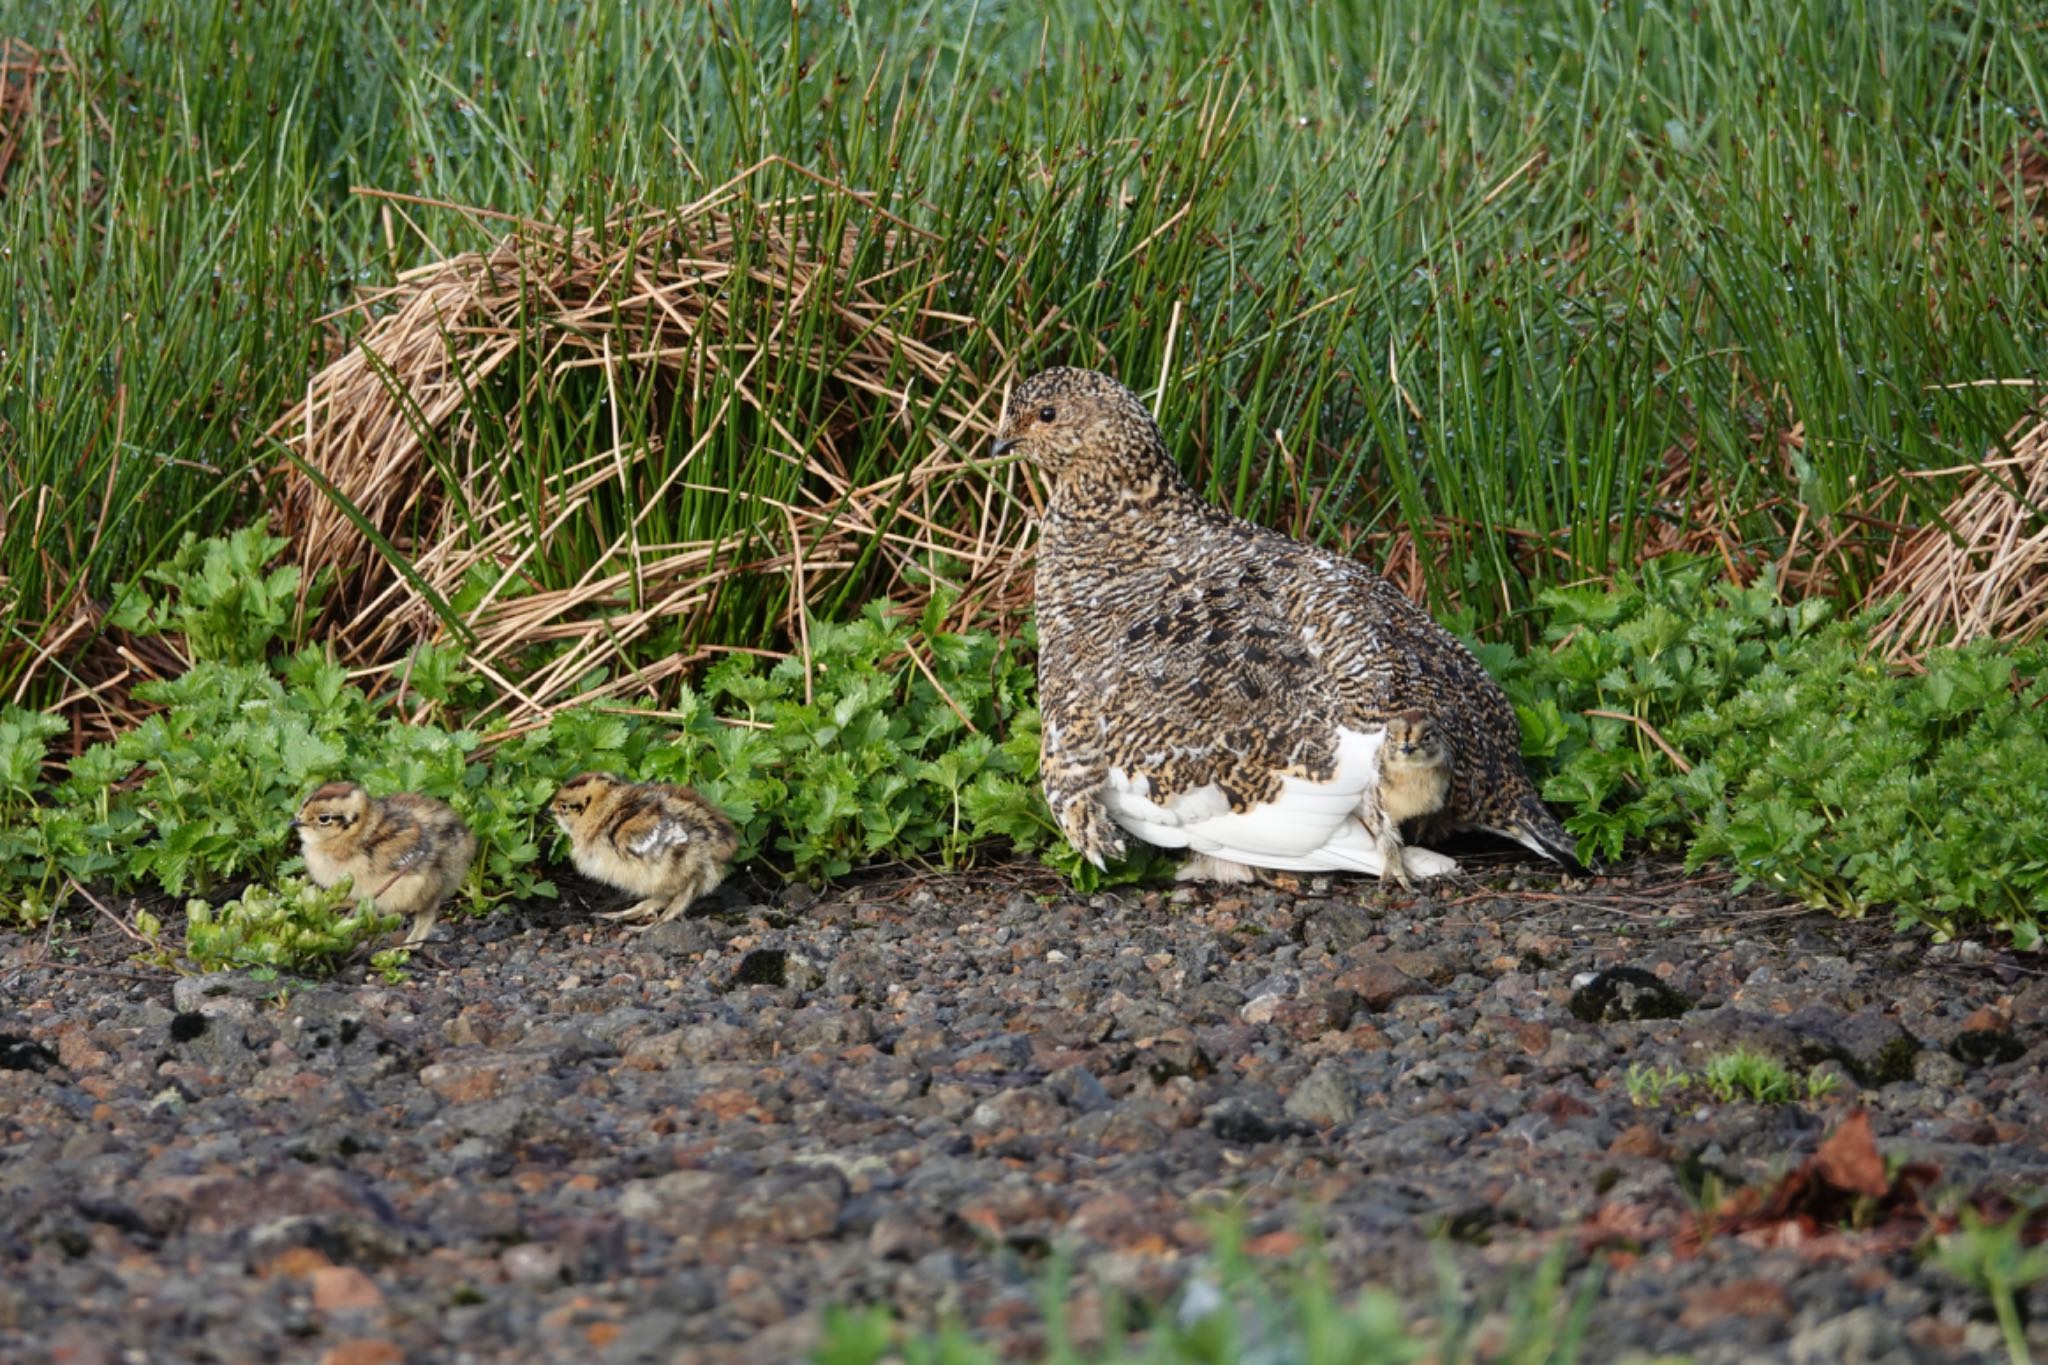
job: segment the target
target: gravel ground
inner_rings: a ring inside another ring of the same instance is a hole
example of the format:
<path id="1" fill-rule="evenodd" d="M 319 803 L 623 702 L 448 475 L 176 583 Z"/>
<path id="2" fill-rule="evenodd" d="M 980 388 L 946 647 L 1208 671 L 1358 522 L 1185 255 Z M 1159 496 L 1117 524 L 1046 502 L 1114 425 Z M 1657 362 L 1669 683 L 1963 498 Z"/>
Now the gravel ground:
<path id="1" fill-rule="evenodd" d="M 1036 869 L 874 880 L 833 890 L 729 888 L 710 913 L 631 938 L 588 919 L 603 895 L 565 878 L 565 904 L 448 926 L 402 986 L 345 975 L 280 991 L 236 975 L 174 979 L 128 962 L 133 946 L 103 917 L 29 937 L 0 932 L 0 1359 L 800 1361 L 817 1338 L 823 1304 L 883 1303 L 915 1323 L 952 1317 L 1019 1358 L 1040 1344 L 1036 1299 L 1052 1248 L 1072 1249 L 1071 1318 L 1087 1333 L 1111 1290 L 1161 1301 L 1205 1261 L 1207 1207 L 1240 1209 L 1253 1252 L 1284 1264 L 1311 1209 L 1340 1284 L 1386 1284 L 1423 1313 L 1439 1296 L 1433 1246 L 1444 1245 L 1483 1300 L 1562 1239 L 1573 1264 L 1606 1263 L 1586 1358 L 1679 1352 L 1701 1362 L 2003 1359 L 1987 1300 L 1931 1264 L 1912 1199 L 1864 1201 L 1857 1231 L 1768 1209 L 1746 1231 L 1697 1236 L 1700 1190 L 1770 1189 L 1861 1107 L 1885 1156 L 1939 1167 L 1924 1203 L 2048 1187 L 2048 985 L 2041 962 L 1797 912 L 1654 863 L 1567 885 L 1530 866 L 1480 859 L 1476 873 L 1417 897 L 1360 880 L 1282 890 L 1141 891 L 1076 898 Z M 1787 1105 L 1712 1104 L 1696 1089 L 1638 1106 L 1624 1080 L 1632 1064 L 1689 1069 L 1741 1042 L 1840 1079 L 1832 1094 Z M 2035 1351 L 2048 1350 L 2048 1285 L 2030 1293 Z"/>

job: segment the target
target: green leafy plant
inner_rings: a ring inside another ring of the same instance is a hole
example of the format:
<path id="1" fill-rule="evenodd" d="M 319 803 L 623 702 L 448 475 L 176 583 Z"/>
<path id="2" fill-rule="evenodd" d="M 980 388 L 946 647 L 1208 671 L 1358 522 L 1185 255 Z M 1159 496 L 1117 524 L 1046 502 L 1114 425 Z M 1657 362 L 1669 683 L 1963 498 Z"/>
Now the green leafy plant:
<path id="1" fill-rule="evenodd" d="M 256 884 L 217 908 L 200 899 L 187 902 L 186 955 L 202 970 L 257 967 L 295 971 L 328 971 L 360 947 L 400 928 L 402 916 L 379 914 L 369 901 L 358 899 L 347 879 L 323 889 L 296 879 L 285 879 L 274 889 Z"/>
<path id="2" fill-rule="evenodd" d="M 1721 1104 L 1743 1099 L 1758 1104 L 1784 1104 L 1794 1098 L 1795 1088 L 1791 1075 L 1783 1065 L 1768 1055 L 1749 1048 L 1737 1048 L 1709 1059 L 1700 1075 L 1700 1084 Z"/>
<path id="3" fill-rule="evenodd" d="M 1658 1068 L 1639 1063 L 1631 1065 L 1626 1075 L 1625 1082 L 1632 1104 L 1638 1107 L 1657 1107 L 1663 1103 L 1667 1095 L 1692 1083 L 1692 1077 L 1681 1068 Z"/>
<path id="4" fill-rule="evenodd" d="M 1961 1230 L 1941 1237 L 1935 1255 L 1936 1262 L 1955 1277 L 1986 1295 L 1994 1307 L 2011 1365 L 2028 1365 L 2031 1360 L 2017 1297 L 2035 1284 L 2048 1279 L 2048 1245 L 2024 1246 L 2023 1234 L 2034 1210 L 2025 1206 L 1998 1222 L 1987 1222 L 1976 1209 L 1965 1207 L 1960 1214 Z"/>
<path id="5" fill-rule="evenodd" d="M 181 677 L 138 687 L 137 696 L 161 708 L 138 727 L 77 757 L 54 788 L 41 779 L 46 746 L 62 723 L 12 709 L 0 718 L 0 800 L 11 815 L 0 843 L 0 885 L 15 887 L 23 905 L 48 906 L 62 877 L 103 877 L 120 890 L 149 884 L 175 896 L 241 877 L 266 884 L 297 865 L 288 819 L 307 790 L 344 776 L 378 794 L 415 790 L 450 802 L 476 833 L 480 849 L 466 899 L 471 907 L 554 894 L 544 864 L 558 837 L 544 806 L 562 780 L 586 768 L 694 785 L 727 810 L 741 830 L 740 856 L 810 880 L 836 877 L 875 859 L 896 858 L 960 867 L 993 842 L 1026 853 L 1053 848 L 1057 837 L 1036 786 L 1038 735 L 1028 644 L 944 629 L 949 603 L 942 595 L 915 619 L 878 601 L 845 622 L 811 621 L 808 653 L 763 666 L 752 654 L 733 653 L 659 716 L 578 708 L 522 735 L 460 727 L 465 710 L 496 695 L 450 646 L 421 647 L 403 678 L 405 711 L 438 719 L 411 721 L 386 697 L 367 696 L 335 661 L 314 647 L 259 663 L 203 659 Z M 241 536 L 231 554 L 212 541 L 190 546 L 189 564 L 231 563 L 236 582 L 276 547 Z M 243 643 L 222 653 L 257 653 L 274 642 L 274 613 L 234 615 Z M 138 595 L 140 619 L 176 621 L 180 587 L 163 582 L 164 600 Z M 1109 876 L 1139 877 L 1151 866 L 1141 859 Z"/>
<path id="6" fill-rule="evenodd" d="M 2004 930 L 2024 949 L 2040 944 L 2042 907 L 2048 903 L 2048 850 L 2036 832 L 2048 825 L 2048 642 L 2009 647 L 1988 640 L 1930 655 L 1923 675 L 1895 674 L 1870 658 L 1870 615 L 1841 619 L 1825 600 L 1783 601 L 1768 571 L 1747 588 L 1722 582 L 1717 563 L 1677 560 L 1646 565 L 1640 577 L 1614 588 L 1545 592 L 1547 652 L 1485 651 L 1521 715 L 1526 753 L 1549 770 L 1544 797 L 1569 807 L 1582 854 L 1611 859 L 1632 843 L 1683 852 L 1689 869 L 1725 858 L 1738 870 L 1736 889 L 1762 882 L 1817 905 L 1856 915 L 1881 905 L 1946 937 L 1976 926 Z"/>
<path id="7" fill-rule="evenodd" d="M 188 530 L 169 557 L 147 569 L 141 579 L 155 588 L 145 592 L 138 582 L 119 588 L 109 623 L 138 635 L 181 634 L 193 660 L 234 664 L 260 664 L 268 657 L 274 642 L 284 637 L 298 604 L 302 571 L 290 564 L 268 567 L 290 543 L 285 537 L 271 535 L 261 522 L 204 540 Z M 317 612 L 323 584 L 316 583 L 307 595 L 306 611 Z"/>

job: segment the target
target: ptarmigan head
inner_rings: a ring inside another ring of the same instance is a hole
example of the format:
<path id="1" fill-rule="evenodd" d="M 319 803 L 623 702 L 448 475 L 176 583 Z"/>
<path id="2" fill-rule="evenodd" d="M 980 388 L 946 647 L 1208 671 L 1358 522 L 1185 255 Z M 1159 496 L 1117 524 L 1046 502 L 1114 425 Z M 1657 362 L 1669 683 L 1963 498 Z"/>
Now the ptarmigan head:
<path id="1" fill-rule="evenodd" d="M 371 802 L 367 792 L 354 782 L 337 781 L 325 784 L 310 794 L 302 804 L 292 825 L 299 833 L 303 844 L 324 843 L 347 835 L 368 815 Z"/>
<path id="2" fill-rule="evenodd" d="M 1056 499 L 1064 492 L 1103 491 L 1141 492 L 1179 486 L 1179 477 L 1154 420 L 1137 396 L 1109 376 L 1089 370 L 1056 366 L 1029 377 L 1012 390 L 992 448 L 998 456 L 1015 451 L 1031 457 L 1053 487 Z"/>

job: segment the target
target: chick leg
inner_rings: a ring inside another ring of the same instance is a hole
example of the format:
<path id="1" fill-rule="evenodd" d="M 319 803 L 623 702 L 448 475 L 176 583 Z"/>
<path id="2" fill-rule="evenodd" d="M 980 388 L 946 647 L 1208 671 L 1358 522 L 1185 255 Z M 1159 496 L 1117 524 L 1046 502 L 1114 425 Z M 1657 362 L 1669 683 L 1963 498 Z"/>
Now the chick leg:
<path id="1" fill-rule="evenodd" d="M 680 916 L 687 908 L 693 898 L 687 890 L 669 900 L 658 916 L 645 923 L 635 924 L 626 931 L 635 934 L 645 933 Z"/>
<path id="2" fill-rule="evenodd" d="M 651 921 L 665 903 L 663 899 L 658 897 L 645 899 L 618 911 L 601 913 L 596 917 L 609 921 L 626 921 L 630 922 Z M 653 927 L 651 923 L 642 927 Z"/>
<path id="3" fill-rule="evenodd" d="M 426 942 L 437 923 L 438 913 L 438 906 L 430 906 L 414 917 L 412 926 L 402 945 L 407 948 L 415 948 Z"/>
<path id="4" fill-rule="evenodd" d="M 1412 889 L 1412 884 L 1404 858 L 1404 846 L 1399 833 L 1389 822 L 1389 826 L 1380 832 L 1377 839 L 1378 848 L 1383 864 L 1382 881 L 1390 876 L 1404 889 Z"/>
<path id="5" fill-rule="evenodd" d="M 717 888 L 723 877 L 722 870 L 714 867 L 705 871 L 691 880 L 668 902 L 667 907 L 653 923 L 636 927 L 632 932 L 643 932 L 671 921 L 680 916 L 694 903 Z"/>

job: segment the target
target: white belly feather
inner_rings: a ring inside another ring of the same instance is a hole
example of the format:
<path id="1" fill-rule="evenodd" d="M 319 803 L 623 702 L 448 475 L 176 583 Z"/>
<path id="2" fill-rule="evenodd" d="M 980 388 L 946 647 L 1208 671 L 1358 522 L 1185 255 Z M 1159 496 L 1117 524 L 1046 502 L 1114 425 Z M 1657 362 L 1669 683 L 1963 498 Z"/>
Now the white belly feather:
<path id="1" fill-rule="evenodd" d="M 1279 797 L 1242 811 L 1232 811 L 1221 790 L 1213 785 L 1178 793 L 1162 803 L 1152 798 L 1150 779 L 1113 768 L 1101 794 L 1106 808 L 1117 825 L 1146 842 L 1169 848 L 1185 848 L 1231 862 L 1284 871 L 1347 871 L 1380 875 L 1385 868 L 1374 836 L 1362 821 L 1363 814 L 1378 820 L 1377 803 L 1369 799 L 1379 779 L 1379 754 L 1385 731 L 1362 732 L 1340 730 L 1335 771 L 1325 782 L 1284 776 Z M 1403 860 L 1410 874 L 1427 878 L 1455 870 L 1455 861 L 1425 849 L 1406 848 Z"/>

